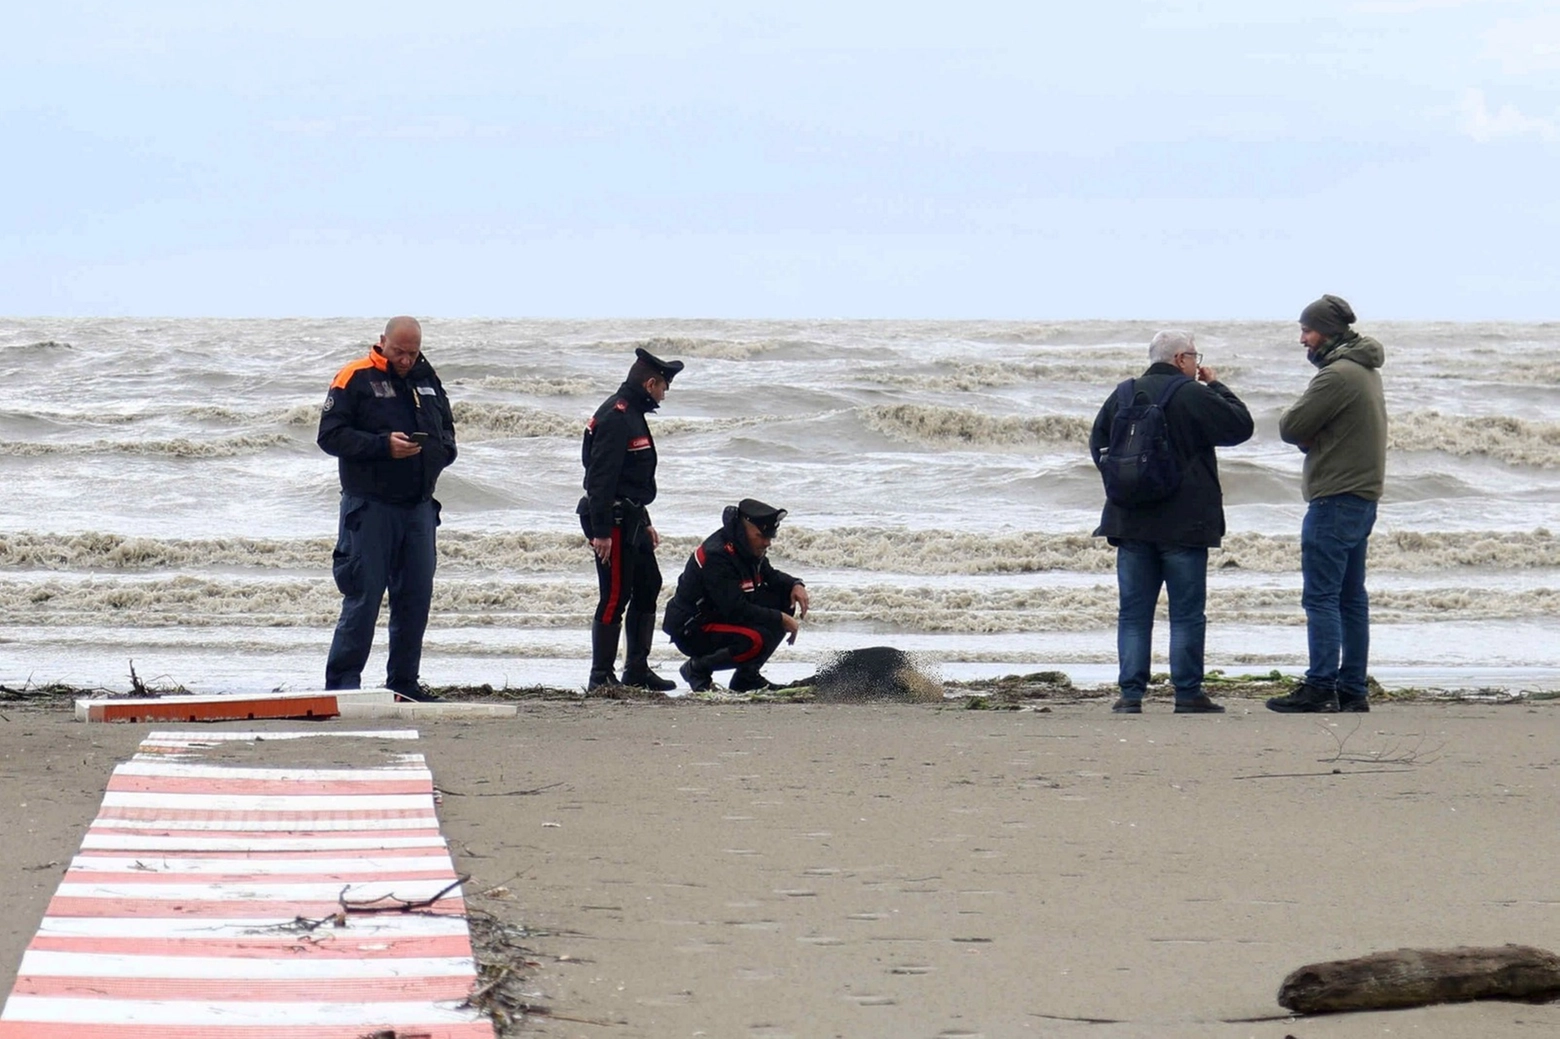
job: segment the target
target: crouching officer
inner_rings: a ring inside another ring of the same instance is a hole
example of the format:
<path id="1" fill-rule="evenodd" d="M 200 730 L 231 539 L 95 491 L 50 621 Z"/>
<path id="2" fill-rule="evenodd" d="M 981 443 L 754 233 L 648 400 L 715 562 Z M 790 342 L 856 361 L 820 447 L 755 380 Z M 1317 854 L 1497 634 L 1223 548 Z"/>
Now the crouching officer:
<path id="1" fill-rule="evenodd" d="M 654 552 L 660 540 L 646 508 L 655 500 L 657 453 L 646 418 L 664 399 L 673 378 L 685 367 L 682 361 L 664 361 L 641 347 L 624 383 L 597 410 L 585 429 L 582 447 L 585 495 L 576 506 L 582 528 L 594 552 L 600 595 L 592 623 L 592 661 L 587 688 L 619 684 L 613 668 L 626 611 L 627 647 L 622 683 L 664 692 L 676 684 L 653 673 L 648 662 L 655 626 L 655 614 L 662 578 Z"/>
<path id="2" fill-rule="evenodd" d="M 784 638 L 793 643 L 810 604 L 803 581 L 775 569 L 766 556 L 786 511 L 753 499 L 745 499 L 723 511 L 723 524 L 692 553 L 667 608 L 663 627 L 679 650 L 691 657 L 679 671 L 693 692 L 710 689 L 715 671 L 736 668 L 728 686 L 735 692 L 762 690 L 773 686 L 759 671 Z"/>
<path id="3" fill-rule="evenodd" d="M 320 448 L 338 459 L 341 493 L 337 543 L 333 552 L 333 577 L 344 599 L 326 665 L 325 689 L 357 689 L 370 651 L 382 597 L 389 588 L 389 647 L 386 686 L 405 699 L 428 699 L 419 688 L 420 657 L 431 604 L 440 504 L 432 497 L 441 471 L 456 459 L 455 429 L 450 404 L 436 373 L 421 351 L 421 325 L 412 317 L 393 317 L 367 356 L 346 365 L 333 379 L 322 409 L 317 438 Z"/>

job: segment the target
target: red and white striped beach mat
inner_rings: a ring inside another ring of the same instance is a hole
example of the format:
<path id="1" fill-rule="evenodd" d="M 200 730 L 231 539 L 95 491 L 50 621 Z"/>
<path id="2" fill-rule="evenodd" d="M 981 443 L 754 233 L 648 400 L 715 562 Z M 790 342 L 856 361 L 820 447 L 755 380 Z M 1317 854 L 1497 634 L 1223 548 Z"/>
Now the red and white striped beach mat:
<path id="1" fill-rule="evenodd" d="M 476 980 L 462 891 L 435 814 L 432 778 L 420 754 L 403 752 L 416 731 L 321 732 L 151 732 L 133 758 L 113 772 L 102 805 L 22 960 L 15 986 L 0 1016 L 0 1039 L 494 1039 L 491 1023 L 465 1002 Z M 310 757 L 351 767 L 302 767 Z"/>

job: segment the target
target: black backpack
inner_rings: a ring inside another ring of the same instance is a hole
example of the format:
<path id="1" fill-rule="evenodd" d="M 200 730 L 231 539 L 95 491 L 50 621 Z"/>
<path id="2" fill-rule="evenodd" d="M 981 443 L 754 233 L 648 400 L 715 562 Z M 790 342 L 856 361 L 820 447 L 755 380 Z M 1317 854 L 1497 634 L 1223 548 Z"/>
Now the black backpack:
<path id="1" fill-rule="evenodd" d="M 1115 396 L 1117 407 L 1111 426 L 1108 446 L 1094 459 L 1101 473 L 1107 499 L 1114 504 L 1125 507 L 1141 506 L 1169 497 L 1181 485 L 1181 468 L 1170 442 L 1164 409 L 1175 392 L 1193 380 L 1178 374 L 1168 381 L 1156 400 L 1145 404 L 1136 403 L 1135 379 L 1124 380 L 1117 388 Z"/>

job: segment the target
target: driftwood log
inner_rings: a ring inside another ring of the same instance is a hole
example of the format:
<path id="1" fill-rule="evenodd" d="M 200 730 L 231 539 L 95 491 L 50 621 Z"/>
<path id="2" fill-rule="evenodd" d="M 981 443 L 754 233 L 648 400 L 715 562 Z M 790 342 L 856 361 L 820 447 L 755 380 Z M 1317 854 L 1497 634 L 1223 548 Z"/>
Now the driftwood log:
<path id="1" fill-rule="evenodd" d="M 1441 950 L 1401 949 L 1352 959 L 1323 962 L 1300 967 L 1285 978 L 1278 993 L 1278 1004 L 1294 1012 L 1306 1014 L 1405 1008 L 1439 1003 L 1492 999 L 1540 1003 L 1560 998 L 1560 956 L 1546 950 L 1518 945 L 1495 947 L 1462 947 Z"/>

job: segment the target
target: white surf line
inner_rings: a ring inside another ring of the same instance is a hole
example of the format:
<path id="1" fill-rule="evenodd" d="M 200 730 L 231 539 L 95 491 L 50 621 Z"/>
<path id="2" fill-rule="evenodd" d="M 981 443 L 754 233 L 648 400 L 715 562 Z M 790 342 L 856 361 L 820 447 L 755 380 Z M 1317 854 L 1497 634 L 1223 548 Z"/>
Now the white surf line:
<path id="1" fill-rule="evenodd" d="M 203 958 L 150 955 L 120 955 L 99 953 L 27 951 L 18 970 L 18 975 L 117 978 L 288 980 L 439 977 L 474 976 L 476 963 L 469 957 L 420 957 L 393 959 L 336 959 L 207 957 Z"/>
<path id="2" fill-rule="evenodd" d="M 432 776 L 420 754 L 363 769 L 225 767 L 194 755 L 173 763 L 162 751 L 335 735 L 318 731 L 295 733 L 152 733 L 133 760 L 115 771 L 99 811 L 68 870 L 17 972 L 16 986 L 0 1015 L 0 1039 L 196 1039 L 249 1036 L 406 1034 L 477 1039 L 493 1036 L 491 1022 L 458 999 L 477 984 L 462 891 L 433 807 Z M 354 912 L 302 934 L 298 918 L 334 914 L 342 902 L 365 908 L 431 901 L 430 913 Z M 370 738 L 417 739 L 414 729 L 356 733 Z"/>

